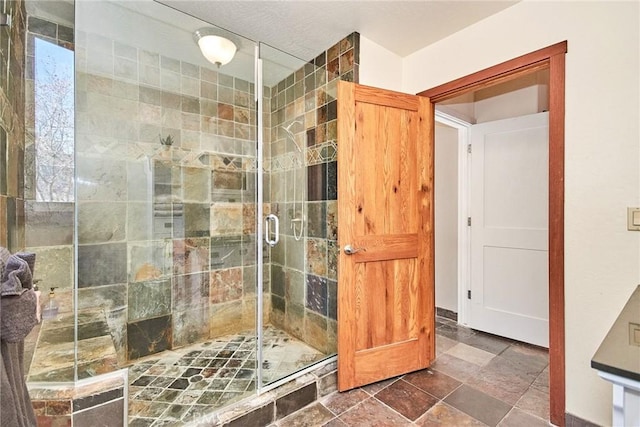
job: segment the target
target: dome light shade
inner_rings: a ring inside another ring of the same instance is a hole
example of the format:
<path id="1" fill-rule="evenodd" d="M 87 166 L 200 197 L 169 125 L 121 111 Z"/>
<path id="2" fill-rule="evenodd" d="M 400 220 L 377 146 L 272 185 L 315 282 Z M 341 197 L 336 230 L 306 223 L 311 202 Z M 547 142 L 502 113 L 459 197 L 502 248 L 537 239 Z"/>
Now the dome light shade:
<path id="1" fill-rule="evenodd" d="M 199 30 L 195 32 L 194 36 L 204 57 L 210 62 L 218 66 L 219 67 L 228 63 L 233 59 L 237 49 L 236 45 L 229 39 L 216 35 L 205 34 L 203 30 Z"/>

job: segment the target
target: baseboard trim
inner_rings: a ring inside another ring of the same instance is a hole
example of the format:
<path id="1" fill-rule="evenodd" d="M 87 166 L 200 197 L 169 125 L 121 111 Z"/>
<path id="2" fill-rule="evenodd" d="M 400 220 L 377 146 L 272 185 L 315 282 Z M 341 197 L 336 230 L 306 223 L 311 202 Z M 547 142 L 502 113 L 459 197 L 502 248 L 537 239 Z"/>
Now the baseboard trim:
<path id="1" fill-rule="evenodd" d="M 576 416 L 569 413 L 565 413 L 565 427 L 603 427 L 598 424 L 593 423 Z"/>
<path id="2" fill-rule="evenodd" d="M 451 310 L 445 309 L 440 307 L 436 307 L 436 315 L 442 317 L 452 320 L 457 322 L 458 318 L 458 314 L 455 312 Z"/>

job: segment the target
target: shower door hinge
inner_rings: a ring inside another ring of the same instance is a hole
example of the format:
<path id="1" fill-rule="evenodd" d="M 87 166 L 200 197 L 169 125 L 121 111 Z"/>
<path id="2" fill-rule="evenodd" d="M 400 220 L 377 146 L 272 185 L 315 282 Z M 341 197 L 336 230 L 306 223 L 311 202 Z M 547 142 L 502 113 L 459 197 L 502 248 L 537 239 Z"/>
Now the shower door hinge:
<path id="1" fill-rule="evenodd" d="M 467 293 L 467 298 L 470 299 L 471 299 L 471 290 L 468 290 Z"/>
<path id="2" fill-rule="evenodd" d="M 470 226 L 471 226 L 471 217 L 468 217 L 467 220 L 467 225 Z"/>
<path id="3" fill-rule="evenodd" d="M 472 152 L 472 148 L 471 144 L 468 144 L 467 147 L 468 154 L 471 154 Z"/>

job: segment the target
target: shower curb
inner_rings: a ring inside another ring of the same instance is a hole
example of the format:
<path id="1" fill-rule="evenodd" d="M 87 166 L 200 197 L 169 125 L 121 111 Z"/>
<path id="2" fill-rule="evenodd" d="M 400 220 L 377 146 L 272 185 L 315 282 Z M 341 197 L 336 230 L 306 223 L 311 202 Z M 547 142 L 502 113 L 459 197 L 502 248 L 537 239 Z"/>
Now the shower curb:
<path id="1" fill-rule="evenodd" d="M 60 425 L 81 427 L 94 425 L 93 419 L 100 418 L 105 425 L 126 425 L 128 410 L 128 369 L 123 369 L 74 382 L 61 383 L 45 382 L 28 384 L 29 395 L 36 417 L 38 426 L 52 426 Z"/>
<path id="2" fill-rule="evenodd" d="M 187 424 L 192 427 L 211 427 L 218 426 L 231 427 L 250 426 L 259 427 L 269 425 L 317 401 L 323 397 L 337 390 L 337 362 L 333 361 L 279 386 L 260 395 L 254 395 L 229 406 L 217 412 L 203 416 Z"/>

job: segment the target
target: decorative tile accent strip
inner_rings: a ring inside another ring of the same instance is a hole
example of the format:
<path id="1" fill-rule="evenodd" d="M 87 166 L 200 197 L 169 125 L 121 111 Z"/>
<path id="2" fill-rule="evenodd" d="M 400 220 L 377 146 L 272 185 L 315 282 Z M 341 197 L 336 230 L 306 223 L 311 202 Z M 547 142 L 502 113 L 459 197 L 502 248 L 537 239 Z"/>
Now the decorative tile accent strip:
<path id="1" fill-rule="evenodd" d="M 302 162 L 299 153 L 288 152 L 284 154 L 272 157 L 270 161 L 270 171 L 272 172 L 290 170 L 302 167 Z"/>
<path id="2" fill-rule="evenodd" d="M 333 140 L 308 148 L 307 151 L 307 166 L 315 165 L 316 164 L 332 162 L 337 160 L 337 144 L 335 140 Z"/>

